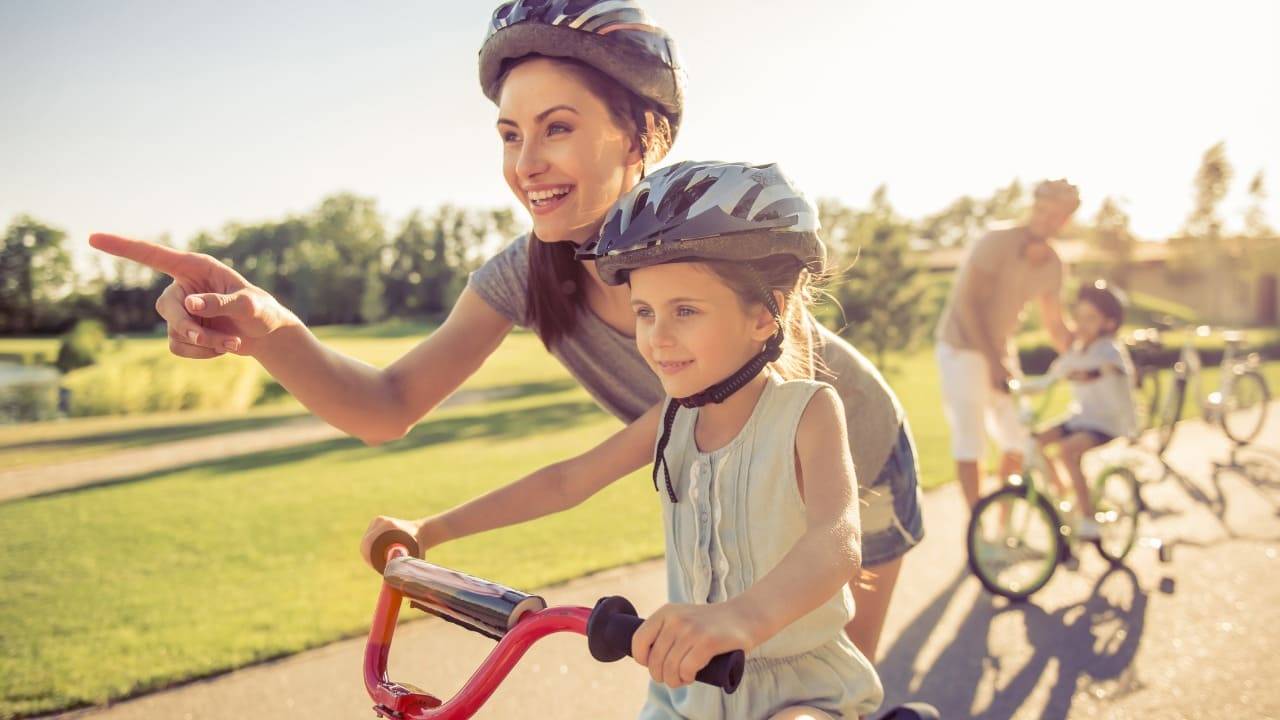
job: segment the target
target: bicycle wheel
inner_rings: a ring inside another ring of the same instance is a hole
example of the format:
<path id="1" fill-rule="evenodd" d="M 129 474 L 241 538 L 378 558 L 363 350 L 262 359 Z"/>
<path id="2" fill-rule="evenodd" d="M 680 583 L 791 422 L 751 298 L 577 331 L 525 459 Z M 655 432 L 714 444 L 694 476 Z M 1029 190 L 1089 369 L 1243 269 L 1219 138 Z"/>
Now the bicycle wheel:
<path id="1" fill-rule="evenodd" d="M 969 522 L 967 537 L 968 560 L 970 568 L 989 592 L 1016 601 L 1024 600 L 1044 586 L 1052 576 L 1064 551 L 1058 516 L 1047 499 L 1037 493 L 1032 495 L 1026 486 L 1007 486 L 979 500 Z"/>
<path id="2" fill-rule="evenodd" d="M 1167 449 L 1171 442 L 1181 414 L 1187 385 L 1186 379 L 1179 377 L 1174 382 L 1169 392 L 1162 400 L 1157 417 L 1158 424 L 1156 431 L 1157 454 L 1162 455 Z"/>
<path id="3" fill-rule="evenodd" d="M 1131 550 L 1137 538 L 1138 517 L 1141 507 L 1138 480 L 1127 467 L 1113 466 L 1103 470 L 1093 482 L 1092 497 L 1095 519 L 1099 526 L 1099 538 L 1095 543 L 1101 555 L 1113 564 L 1120 564 Z"/>
<path id="4" fill-rule="evenodd" d="M 1220 417 L 1223 430 L 1230 439 L 1241 445 L 1247 444 L 1256 438 L 1264 425 L 1267 407 L 1270 397 L 1268 388 L 1262 374 L 1252 370 L 1235 371 L 1229 393 L 1223 397 Z"/>

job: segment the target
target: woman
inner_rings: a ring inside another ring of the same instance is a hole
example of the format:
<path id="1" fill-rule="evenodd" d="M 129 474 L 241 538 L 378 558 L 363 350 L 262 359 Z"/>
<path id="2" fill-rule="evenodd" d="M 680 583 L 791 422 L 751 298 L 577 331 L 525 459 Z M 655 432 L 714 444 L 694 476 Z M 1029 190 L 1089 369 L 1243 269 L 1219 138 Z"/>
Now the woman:
<path id="1" fill-rule="evenodd" d="M 203 360 L 228 352 L 255 357 L 277 381 L 319 417 L 372 445 L 399 438 L 473 374 L 516 324 L 535 329 L 549 349 L 605 410 L 629 423 L 663 398 L 661 386 L 636 349 L 628 289 L 602 283 L 593 263 L 574 260 L 575 248 L 595 236 L 610 206 L 664 156 L 679 129 L 683 105 L 683 80 L 672 42 L 634 0 L 584 2 L 516 0 L 496 9 L 479 58 L 482 90 L 498 105 L 497 131 L 504 146 L 503 174 L 514 195 L 530 213 L 534 231 L 518 238 L 473 274 L 445 322 L 418 346 L 383 370 L 328 349 L 286 308 L 230 268 L 208 257 L 108 235 L 91 236 L 93 247 L 148 265 L 175 278 L 157 302 L 157 309 L 168 325 L 172 353 Z M 870 363 L 839 337 L 812 323 L 821 369 L 817 377 L 834 385 L 846 406 L 851 452 L 860 480 L 865 576 L 851 582 L 858 613 L 845 630 L 868 659 L 874 655 L 903 554 L 923 537 L 914 451 L 900 404 Z"/>

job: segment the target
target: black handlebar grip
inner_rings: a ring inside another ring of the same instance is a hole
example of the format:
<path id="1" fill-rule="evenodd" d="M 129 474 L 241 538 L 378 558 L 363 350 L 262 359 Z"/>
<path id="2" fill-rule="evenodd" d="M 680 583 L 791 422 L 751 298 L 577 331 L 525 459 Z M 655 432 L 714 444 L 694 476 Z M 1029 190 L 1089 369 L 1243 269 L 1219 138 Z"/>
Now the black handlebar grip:
<path id="1" fill-rule="evenodd" d="M 613 662 L 631 654 L 632 637 L 644 620 L 638 617 L 634 605 L 618 595 L 599 599 L 587 624 L 588 647 L 593 657 L 602 662 Z M 715 656 L 695 677 L 697 681 L 722 688 L 725 692 L 731 694 L 736 691 L 742 679 L 746 655 L 741 649 Z"/>
<path id="2" fill-rule="evenodd" d="M 387 552 L 391 545 L 397 544 L 402 545 L 406 548 L 411 556 L 418 557 L 420 553 L 418 543 L 414 537 L 401 530 L 390 530 L 375 538 L 371 550 L 371 559 L 375 568 L 380 575 L 384 572 L 387 561 Z"/>

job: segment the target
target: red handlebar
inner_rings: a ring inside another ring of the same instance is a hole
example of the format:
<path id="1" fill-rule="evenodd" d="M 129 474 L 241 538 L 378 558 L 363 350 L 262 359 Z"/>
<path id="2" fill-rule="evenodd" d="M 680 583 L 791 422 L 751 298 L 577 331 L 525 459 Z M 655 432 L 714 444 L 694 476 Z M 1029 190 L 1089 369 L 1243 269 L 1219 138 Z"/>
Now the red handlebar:
<path id="1" fill-rule="evenodd" d="M 366 648 L 364 663 L 364 682 L 379 716 L 396 720 L 462 720 L 476 713 L 533 643 L 549 634 L 570 631 L 586 636 L 592 656 L 603 662 L 612 662 L 630 654 L 632 635 L 643 622 L 627 599 L 615 596 L 600 599 L 593 610 L 582 607 L 547 607 L 542 598 L 412 558 L 406 534 L 396 532 L 400 537 L 381 538 L 374 544 L 375 558 L 383 561 L 383 583 Z M 413 606 L 497 640 L 498 644 L 455 697 L 445 702 L 412 686 L 395 683 L 387 677 L 387 657 L 403 599 L 413 599 Z M 697 680 L 734 693 L 742 678 L 746 655 L 739 650 L 717 656 L 697 674 Z"/>
<path id="2" fill-rule="evenodd" d="M 380 717 L 398 720 L 458 720 L 471 717 L 492 694 L 531 645 L 541 638 L 552 633 L 570 631 L 585 635 L 590 609 L 580 607 L 553 608 L 527 613 L 499 641 L 495 648 L 455 697 L 445 702 L 416 688 L 390 681 L 386 672 L 390 646 L 404 595 L 384 583 L 374 616 L 364 658 L 364 678 L 367 691 L 375 703 L 374 709 Z M 387 549 L 386 562 L 409 554 L 403 545 L 392 545 Z"/>

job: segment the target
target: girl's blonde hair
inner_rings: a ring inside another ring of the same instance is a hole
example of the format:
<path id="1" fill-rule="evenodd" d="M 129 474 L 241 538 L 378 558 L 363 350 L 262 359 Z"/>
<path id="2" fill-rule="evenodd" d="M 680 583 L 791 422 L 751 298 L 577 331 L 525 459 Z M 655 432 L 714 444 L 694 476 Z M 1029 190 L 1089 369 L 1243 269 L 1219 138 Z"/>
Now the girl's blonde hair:
<path id="1" fill-rule="evenodd" d="M 827 277 L 828 269 L 811 269 L 793 255 L 775 255 L 763 259 L 748 261 L 699 260 L 732 289 L 745 307 L 762 302 L 761 290 L 782 295 L 783 302 L 779 304 L 784 338 L 779 359 L 769 365 L 785 379 L 813 379 L 822 366 L 815 354 L 815 322 L 810 313 L 818 287 Z"/>

